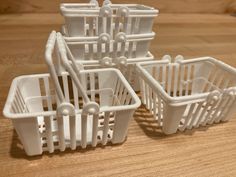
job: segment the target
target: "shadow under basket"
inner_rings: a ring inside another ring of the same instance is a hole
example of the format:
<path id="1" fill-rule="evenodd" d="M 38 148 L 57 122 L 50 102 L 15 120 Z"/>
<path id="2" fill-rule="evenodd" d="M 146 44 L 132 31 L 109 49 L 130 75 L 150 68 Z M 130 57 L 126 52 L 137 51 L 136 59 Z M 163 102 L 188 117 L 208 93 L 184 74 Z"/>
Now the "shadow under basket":
<path id="1" fill-rule="evenodd" d="M 175 62 L 172 63 L 170 57 L 166 56 L 162 60 L 156 61 L 144 62 L 137 64 L 137 68 L 140 78 L 140 83 L 142 99 L 142 102 L 158 122 L 165 134 L 173 134 L 178 130 L 183 131 L 186 129 L 190 129 L 208 125 L 222 121 L 226 121 L 230 118 L 230 114 L 235 113 L 236 103 L 236 69 L 218 60 L 208 57 L 185 60 L 181 57 L 176 57 Z"/>
<path id="2" fill-rule="evenodd" d="M 67 102 L 74 106 L 75 112 L 75 116 L 58 116 L 57 109 L 60 104 L 54 88 L 52 79 L 49 74 L 28 75 L 18 77 L 13 81 L 4 110 L 4 115 L 11 119 L 27 155 L 38 155 L 45 151 L 52 153 L 57 149 L 63 151 L 69 146 L 73 151 L 79 146 L 85 149 L 88 144 L 94 147 L 98 144 L 106 145 L 109 141 L 114 144 L 121 143 L 125 140 L 129 123 L 136 108 L 141 104 L 139 99 L 123 76 L 118 70 L 112 69 L 99 69 L 91 70 L 81 71 L 81 81 L 90 100 L 98 103 L 100 107 L 99 114 L 92 115 L 88 114 L 86 115 L 82 114 L 84 102 L 74 83 L 66 72 L 62 74 L 59 80 Z"/>

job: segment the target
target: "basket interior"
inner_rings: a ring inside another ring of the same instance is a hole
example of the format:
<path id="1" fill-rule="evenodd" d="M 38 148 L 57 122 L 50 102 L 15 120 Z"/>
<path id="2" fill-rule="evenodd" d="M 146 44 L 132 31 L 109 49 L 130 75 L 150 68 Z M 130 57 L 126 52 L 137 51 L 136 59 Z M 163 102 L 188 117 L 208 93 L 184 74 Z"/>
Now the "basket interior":
<path id="1" fill-rule="evenodd" d="M 13 113 L 29 113 L 42 112 L 56 110 L 58 104 L 59 104 L 51 78 L 47 76 L 43 77 L 39 77 L 25 78 L 18 80 L 17 87 L 10 111 Z M 97 102 L 100 106 L 101 110 L 118 106 L 122 106 L 131 105 L 135 103 L 135 102 L 131 95 L 129 90 L 125 86 L 116 72 L 110 71 L 103 71 L 101 72 L 83 72 L 81 75 L 81 79 L 83 86 L 87 93 L 87 94 L 91 101 Z M 59 77 L 59 81 L 64 94 L 67 101 L 74 105 L 77 110 L 80 111 L 82 110 L 84 103 L 79 91 L 76 88 L 69 75 L 68 74 L 64 74 Z"/>
<path id="2" fill-rule="evenodd" d="M 132 112 L 136 107 L 137 100 L 131 93 L 129 89 L 120 76 L 119 73 L 112 69 L 108 70 L 86 71 L 81 71 L 81 81 L 86 92 L 91 101 L 97 102 L 100 106 L 100 111 L 98 117 L 98 122 L 97 139 L 98 143 L 109 141 L 111 141 L 115 130 L 115 121 L 121 121 L 117 118 L 121 115 L 119 110 Z M 48 129 L 48 120 L 50 120 L 51 131 L 53 135 L 53 142 L 56 149 L 59 148 L 59 137 L 58 116 L 54 113 L 50 112 L 49 116 L 42 116 L 43 113 L 50 111 L 56 111 L 57 107 L 59 104 L 52 81 L 49 75 L 45 73 L 45 75 L 30 76 L 21 78 L 18 79 L 15 88 L 14 96 L 10 108 L 10 112 L 13 114 L 27 116 L 32 114 L 30 113 L 34 113 L 38 116 L 31 116 L 36 118 L 41 136 L 42 147 L 47 150 L 47 138 L 46 133 Z M 75 108 L 78 112 L 75 116 L 74 125 L 75 125 L 74 129 L 76 132 L 76 144 L 81 144 L 82 138 L 85 134 L 81 130 L 83 123 L 85 120 L 81 118 L 81 112 L 84 105 L 84 102 L 79 92 L 76 88 L 73 82 L 67 73 L 63 73 L 59 80 L 61 86 L 66 100 L 75 106 Z M 87 115 L 86 124 L 87 128 L 86 132 L 86 140 L 89 145 L 95 140 L 92 140 L 92 135 L 95 130 L 93 126 L 94 119 L 94 115 Z M 63 116 L 64 135 L 66 146 L 69 146 L 71 141 L 70 133 L 71 129 L 71 124 L 69 116 Z M 128 122 L 130 118 L 129 113 L 124 121 Z"/>
<path id="3" fill-rule="evenodd" d="M 202 62 L 188 63 L 182 63 L 184 64 L 172 63 L 164 64 L 158 63 L 147 65 L 142 66 L 157 82 L 168 95 L 172 97 L 186 96 L 198 94 L 211 92 L 214 90 L 222 91 L 225 89 L 236 86 L 235 76 L 231 73 L 219 65 L 209 61 L 200 61 Z"/>

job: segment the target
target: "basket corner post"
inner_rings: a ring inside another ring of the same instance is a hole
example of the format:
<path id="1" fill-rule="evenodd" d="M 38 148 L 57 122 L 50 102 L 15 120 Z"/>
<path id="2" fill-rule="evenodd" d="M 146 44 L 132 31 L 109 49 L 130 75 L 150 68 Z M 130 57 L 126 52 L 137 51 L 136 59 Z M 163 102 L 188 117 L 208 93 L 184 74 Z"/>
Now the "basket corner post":
<path id="1" fill-rule="evenodd" d="M 15 119 L 13 120 L 13 124 L 18 135 L 20 139 L 24 149 L 27 155 L 30 156 L 38 155 L 42 154 L 43 150 L 42 147 L 41 138 L 39 130 L 38 123 L 37 119 L 33 118 L 23 118 L 19 119 Z"/>
<path id="2" fill-rule="evenodd" d="M 167 105 L 166 108 L 166 114 L 163 116 L 165 116 L 163 120 L 163 128 L 162 128 L 164 133 L 168 135 L 169 134 L 173 134 L 177 132 L 179 124 L 186 108 L 186 105 L 178 106 Z"/>
<path id="3" fill-rule="evenodd" d="M 130 125 L 130 120 L 132 119 L 134 112 L 134 110 L 124 110 L 122 111 L 118 111 L 116 114 L 114 129 L 113 133 L 112 142 L 114 144 L 122 143 L 125 139 L 127 135 L 128 129 L 129 123 Z"/>

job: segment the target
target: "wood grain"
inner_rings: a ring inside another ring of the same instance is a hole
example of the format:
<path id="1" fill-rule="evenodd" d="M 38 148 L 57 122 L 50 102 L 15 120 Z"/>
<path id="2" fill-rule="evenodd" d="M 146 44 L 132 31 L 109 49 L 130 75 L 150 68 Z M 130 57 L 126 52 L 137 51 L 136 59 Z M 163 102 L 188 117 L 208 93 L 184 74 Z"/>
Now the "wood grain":
<path id="1" fill-rule="evenodd" d="M 134 4 L 138 3 L 147 5 L 152 6 L 160 10 L 161 13 L 236 13 L 236 0 L 179 0 L 144 0 L 146 1 L 140 0 L 112 0 L 113 3 L 134 3 Z M 61 2 L 77 2 L 86 3 L 90 1 L 88 0 L 55 0 L 51 1 L 45 0 L 23 0 L 19 1 L 11 0 L 5 0 L 0 3 L 0 13 L 53 13 L 59 11 L 59 6 Z M 104 0 L 98 0 L 101 5 Z"/>
<path id="2" fill-rule="evenodd" d="M 41 156 L 33 157 L 27 157 L 19 144 L 17 137 L 10 120 L 6 119 L 0 114 L 0 176 L 4 177 L 9 176 L 51 176 L 147 176 L 194 177 L 199 176 L 204 177 L 215 176 L 219 177 L 232 176 L 236 176 L 236 114 L 230 122 L 209 127 L 204 127 L 194 130 L 190 130 L 169 136 L 163 135 L 152 117 L 143 107 L 137 110 L 129 128 L 128 139 L 124 144 L 120 145 L 92 148 L 85 150 L 58 152 L 51 154 L 45 153 Z M 152 44 L 151 51 L 156 55 L 157 59 L 163 55 L 168 53 L 173 56 L 181 54 L 187 57 L 196 57 L 210 55 L 236 67 L 236 52 L 235 48 L 236 44 L 236 18 L 228 15 L 207 15 L 187 14 L 183 15 L 169 14 L 162 14 L 155 20 L 154 31 L 158 34 Z M 63 21 L 59 14 L 25 14 L 21 15 L 0 15 L 0 107 L 3 108 L 12 79 L 18 75 L 47 72 L 47 68 L 44 62 L 44 49 L 48 33 L 53 29 L 59 30 L 60 26 Z"/>

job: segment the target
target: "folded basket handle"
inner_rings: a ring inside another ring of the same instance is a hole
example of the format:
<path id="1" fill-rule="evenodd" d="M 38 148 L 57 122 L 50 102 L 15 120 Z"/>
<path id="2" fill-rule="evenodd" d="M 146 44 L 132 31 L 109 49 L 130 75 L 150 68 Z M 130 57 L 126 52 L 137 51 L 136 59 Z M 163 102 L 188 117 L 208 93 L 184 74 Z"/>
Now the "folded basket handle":
<path id="1" fill-rule="evenodd" d="M 65 102 L 64 94 L 63 93 L 60 87 L 60 86 L 56 72 L 52 59 L 52 53 L 53 53 L 56 41 L 56 31 L 52 31 L 50 35 L 49 36 L 46 46 L 45 55 L 46 64 L 48 65 L 49 72 L 56 88 L 56 90 L 60 103 Z"/>

